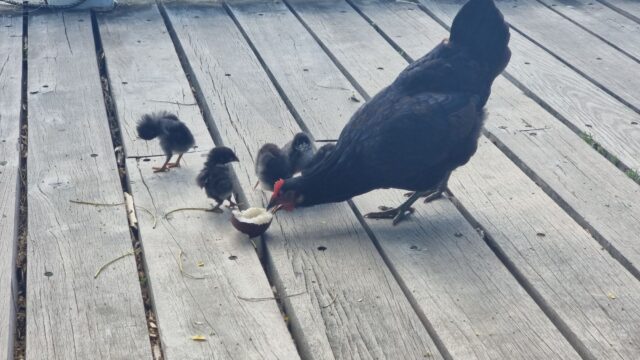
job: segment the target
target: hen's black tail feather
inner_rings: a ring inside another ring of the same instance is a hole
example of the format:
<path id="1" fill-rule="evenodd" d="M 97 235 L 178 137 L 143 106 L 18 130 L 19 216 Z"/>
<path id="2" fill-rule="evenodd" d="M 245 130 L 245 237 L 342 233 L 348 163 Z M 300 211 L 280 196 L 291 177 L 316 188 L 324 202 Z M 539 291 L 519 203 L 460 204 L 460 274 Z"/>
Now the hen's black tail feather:
<path id="1" fill-rule="evenodd" d="M 505 22 L 503 16 L 497 8 L 492 0 L 470 0 L 463 6 L 454 19 L 451 28 L 450 41 L 454 44 L 467 48 L 478 59 L 490 67 L 498 67 L 509 60 L 510 52 L 508 48 L 508 44 L 510 36 L 508 26 Z"/>

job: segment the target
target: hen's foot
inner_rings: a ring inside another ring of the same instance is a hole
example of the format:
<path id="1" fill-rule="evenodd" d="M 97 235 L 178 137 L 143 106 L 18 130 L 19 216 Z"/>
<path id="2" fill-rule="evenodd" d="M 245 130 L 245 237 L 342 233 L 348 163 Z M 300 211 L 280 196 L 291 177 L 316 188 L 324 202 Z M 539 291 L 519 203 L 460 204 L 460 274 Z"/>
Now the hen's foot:
<path id="1" fill-rule="evenodd" d="M 158 167 L 154 167 L 152 168 L 154 173 L 165 172 L 169 171 L 169 167 L 165 165 L 166 166 Z"/>
<path id="2" fill-rule="evenodd" d="M 180 163 L 176 162 L 177 163 L 168 163 L 167 162 L 166 167 L 170 169 L 171 168 L 178 168 L 180 167 Z"/>
<path id="3" fill-rule="evenodd" d="M 428 203 L 435 200 L 442 198 L 446 196 L 443 191 L 437 190 L 433 191 L 428 192 L 421 196 L 421 197 L 425 197 L 424 202 L 424 203 Z M 409 197 L 413 196 L 416 192 L 409 192 L 404 194 L 405 197 Z"/>
<path id="4" fill-rule="evenodd" d="M 391 208 L 384 206 L 379 207 L 380 212 L 372 212 L 364 215 L 365 218 L 376 219 L 393 219 L 393 225 L 397 225 L 401 221 L 408 215 L 414 213 L 415 209 L 411 207 L 403 207 L 402 205 L 396 208 Z"/>
<path id="5" fill-rule="evenodd" d="M 215 206 L 214 206 L 210 209 L 205 211 L 217 213 L 221 213 L 225 212 L 221 209 L 220 208 L 221 204 L 220 203 Z"/>

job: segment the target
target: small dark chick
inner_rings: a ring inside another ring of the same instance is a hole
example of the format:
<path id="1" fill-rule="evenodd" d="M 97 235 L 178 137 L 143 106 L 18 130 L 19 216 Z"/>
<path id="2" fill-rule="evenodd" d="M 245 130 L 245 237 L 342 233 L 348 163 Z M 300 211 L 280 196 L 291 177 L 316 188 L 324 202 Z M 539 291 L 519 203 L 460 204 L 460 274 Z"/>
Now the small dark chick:
<path id="1" fill-rule="evenodd" d="M 302 175 L 304 175 L 313 169 L 313 167 L 322 162 L 325 158 L 329 156 L 332 151 L 335 150 L 336 146 L 334 143 L 328 143 L 319 148 L 318 150 L 311 159 L 302 170 Z"/>
<path id="2" fill-rule="evenodd" d="M 286 179 L 291 177 L 293 173 L 289 158 L 285 152 L 276 145 L 271 143 L 267 143 L 262 146 L 258 152 L 255 167 L 255 171 L 259 181 L 256 185 L 261 184 L 264 189 L 271 191 L 273 190 L 274 183 L 280 179 Z"/>
<path id="3" fill-rule="evenodd" d="M 203 168 L 197 177 L 196 181 L 199 187 L 204 189 L 208 197 L 214 199 L 217 203 L 212 211 L 217 212 L 221 212 L 220 207 L 225 200 L 229 201 L 230 206 L 237 206 L 231 199 L 233 192 L 233 187 L 230 172 L 230 168 L 229 163 L 239 161 L 232 149 L 222 146 L 211 150 L 205 163 Z"/>
<path id="4" fill-rule="evenodd" d="M 312 145 L 312 141 L 306 133 L 301 132 L 296 134 L 295 133 L 293 140 L 285 145 L 282 150 L 288 157 L 291 168 L 292 175 L 298 173 L 308 166 L 314 155 L 314 149 Z"/>
<path id="5" fill-rule="evenodd" d="M 138 136 L 142 139 L 148 141 L 159 137 L 161 147 L 166 155 L 166 162 L 160 167 L 154 167 L 154 172 L 163 172 L 174 167 L 180 167 L 180 162 L 184 153 L 194 146 L 195 141 L 191 132 L 185 124 L 180 121 L 176 115 L 166 112 L 159 112 L 157 113 L 147 114 L 142 117 L 138 123 L 137 128 Z M 176 154 L 178 155 L 176 163 L 170 163 L 171 157 Z"/>

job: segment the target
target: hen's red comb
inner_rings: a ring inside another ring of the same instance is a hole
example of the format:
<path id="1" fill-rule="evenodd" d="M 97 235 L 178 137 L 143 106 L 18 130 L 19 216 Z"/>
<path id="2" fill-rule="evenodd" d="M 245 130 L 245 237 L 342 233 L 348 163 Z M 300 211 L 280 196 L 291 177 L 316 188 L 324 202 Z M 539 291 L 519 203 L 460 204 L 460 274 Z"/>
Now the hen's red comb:
<path id="1" fill-rule="evenodd" d="M 272 197 L 277 197 L 279 194 L 280 190 L 284 183 L 284 179 L 280 179 L 274 183 L 274 189 Z"/>

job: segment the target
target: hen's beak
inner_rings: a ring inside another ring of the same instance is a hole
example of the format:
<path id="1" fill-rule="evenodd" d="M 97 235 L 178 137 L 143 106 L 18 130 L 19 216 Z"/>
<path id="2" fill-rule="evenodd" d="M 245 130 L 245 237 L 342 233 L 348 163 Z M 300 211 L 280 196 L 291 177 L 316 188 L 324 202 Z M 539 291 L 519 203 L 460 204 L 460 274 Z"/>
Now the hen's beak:
<path id="1" fill-rule="evenodd" d="M 269 210 L 275 206 L 277 205 L 277 204 L 276 200 L 272 197 L 269 202 L 266 209 Z"/>

